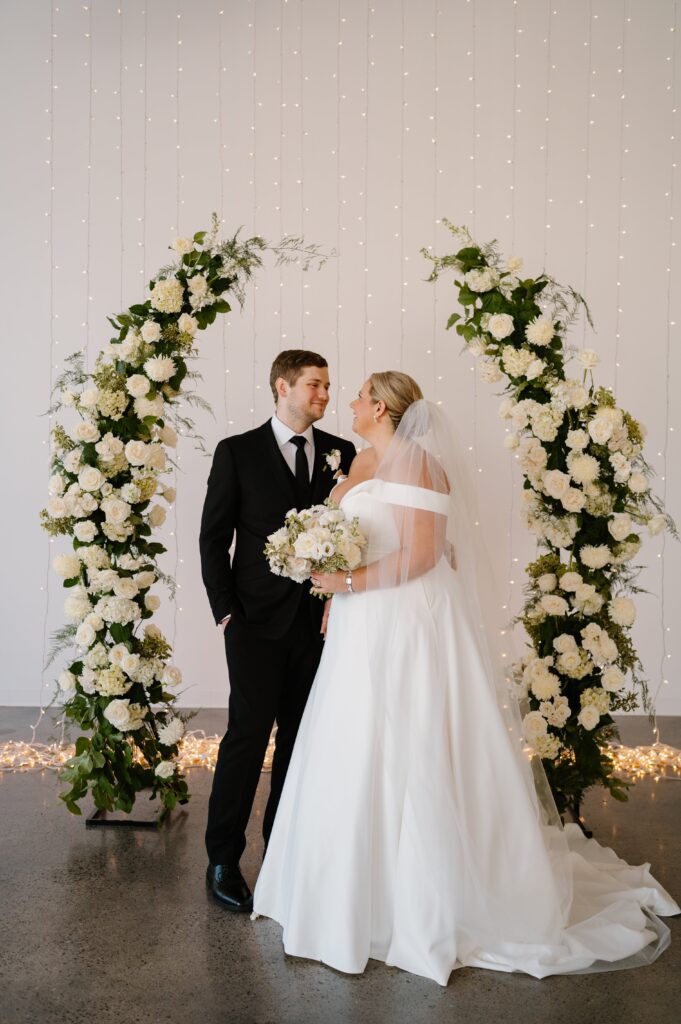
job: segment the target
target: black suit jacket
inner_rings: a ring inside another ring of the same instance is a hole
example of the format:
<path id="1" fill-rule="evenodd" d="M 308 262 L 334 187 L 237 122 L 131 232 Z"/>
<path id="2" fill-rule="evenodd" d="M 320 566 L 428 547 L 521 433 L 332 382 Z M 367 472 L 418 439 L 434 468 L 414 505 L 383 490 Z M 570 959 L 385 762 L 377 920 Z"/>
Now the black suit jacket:
<path id="1" fill-rule="evenodd" d="M 301 600 L 309 587 L 272 574 L 264 554 L 267 536 L 283 525 L 286 513 L 297 505 L 295 477 L 287 465 L 268 419 L 261 427 L 221 440 L 214 454 L 201 521 L 200 544 L 202 575 L 215 621 L 219 622 L 229 614 L 244 621 L 256 632 L 272 638 L 282 636 L 292 624 Z M 355 452 L 354 444 L 313 427 L 315 455 L 310 504 L 322 503 L 334 486 L 334 474 L 326 464 L 324 456 L 337 448 L 341 454 L 341 469 L 347 474 Z M 230 548 L 236 532 L 234 556 L 230 559 Z"/>

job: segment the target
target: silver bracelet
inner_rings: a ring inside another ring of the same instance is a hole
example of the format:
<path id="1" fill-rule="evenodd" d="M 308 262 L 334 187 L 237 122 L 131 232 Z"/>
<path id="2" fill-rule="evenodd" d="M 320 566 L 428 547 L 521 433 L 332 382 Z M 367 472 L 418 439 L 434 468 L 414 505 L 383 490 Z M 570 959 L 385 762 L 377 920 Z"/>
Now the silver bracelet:
<path id="1" fill-rule="evenodd" d="M 345 579 L 346 587 L 348 593 L 354 593 L 352 582 L 352 570 L 348 570 Z"/>

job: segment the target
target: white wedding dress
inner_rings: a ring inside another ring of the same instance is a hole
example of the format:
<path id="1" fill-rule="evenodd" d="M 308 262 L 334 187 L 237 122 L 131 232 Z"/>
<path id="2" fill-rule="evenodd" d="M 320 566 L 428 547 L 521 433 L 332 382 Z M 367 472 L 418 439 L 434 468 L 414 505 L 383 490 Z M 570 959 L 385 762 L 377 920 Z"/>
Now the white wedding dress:
<path id="1" fill-rule="evenodd" d="M 633 868 L 573 826 L 543 825 L 523 754 L 515 747 L 494 690 L 489 684 L 458 574 L 444 557 L 428 572 L 397 587 L 334 596 L 324 652 L 303 718 L 267 852 L 254 895 L 254 912 L 282 924 L 285 951 L 351 973 L 362 972 L 370 957 L 446 984 L 453 969 L 463 966 L 546 975 L 635 966 L 652 961 L 669 943 L 669 931 L 656 915 L 678 914 L 678 906 L 650 874 L 648 865 Z M 340 503 L 348 517 L 357 516 L 375 551 L 392 551 L 397 543 L 393 504 L 446 510 L 447 496 L 419 487 L 373 479 L 348 490 Z"/>

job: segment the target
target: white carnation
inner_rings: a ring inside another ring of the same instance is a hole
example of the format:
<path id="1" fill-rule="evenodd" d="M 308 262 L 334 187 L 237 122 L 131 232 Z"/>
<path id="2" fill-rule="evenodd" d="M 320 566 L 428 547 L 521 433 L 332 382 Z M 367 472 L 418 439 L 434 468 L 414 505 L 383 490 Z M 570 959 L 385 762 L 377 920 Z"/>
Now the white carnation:
<path id="1" fill-rule="evenodd" d="M 538 577 L 537 582 L 540 590 L 544 593 L 548 593 L 556 589 L 557 583 L 557 576 L 553 573 L 545 573 Z"/>
<path id="2" fill-rule="evenodd" d="M 583 582 L 580 574 L 573 571 L 568 571 L 561 576 L 560 581 L 560 587 L 567 592 L 574 592 L 577 588 Z"/>
<path id="3" fill-rule="evenodd" d="M 537 346 L 545 346 L 550 343 L 555 333 L 553 322 L 545 317 L 541 316 L 536 318 L 528 324 L 525 331 L 525 335 L 528 341 Z"/>
<path id="4" fill-rule="evenodd" d="M 631 599 L 624 597 L 615 597 L 609 602 L 608 609 L 610 617 L 616 624 L 624 627 L 628 627 L 632 625 L 636 618 L 636 607 Z"/>
<path id="5" fill-rule="evenodd" d="M 480 380 L 486 383 L 496 383 L 502 378 L 502 374 L 495 359 L 485 359 L 478 364 L 478 368 Z"/>
<path id="6" fill-rule="evenodd" d="M 170 379 L 176 373 L 176 365 L 173 359 L 169 357 L 157 356 L 146 360 L 144 364 L 144 369 L 149 378 L 156 382 L 164 382 Z"/>
<path id="7" fill-rule="evenodd" d="M 597 459 L 592 456 L 584 454 L 580 454 L 570 458 L 569 467 L 570 474 L 575 481 L 580 484 L 586 484 L 595 481 L 599 475 L 600 467 Z"/>
<path id="8" fill-rule="evenodd" d="M 600 545 L 596 546 L 590 545 L 580 547 L 579 556 L 583 564 L 592 569 L 601 569 L 612 561 L 612 554 L 609 548 L 605 545 Z"/>
<path id="9" fill-rule="evenodd" d="M 540 600 L 541 606 L 548 615 L 557 616 L 563 616 L 567 614 L 569 610 L 568 602 L 561 596 L 554 594 L 545 594 Z"/>
<path id="10" fill-rule="evenodd" d="M 182 737 L 185 731 L 184 724 L 181 719 L 177 717 L 173 717 L 164 725 L 158 725 L 158 733 L 159 741 L 165 746 L 173 746 L 177 744 Z"/>

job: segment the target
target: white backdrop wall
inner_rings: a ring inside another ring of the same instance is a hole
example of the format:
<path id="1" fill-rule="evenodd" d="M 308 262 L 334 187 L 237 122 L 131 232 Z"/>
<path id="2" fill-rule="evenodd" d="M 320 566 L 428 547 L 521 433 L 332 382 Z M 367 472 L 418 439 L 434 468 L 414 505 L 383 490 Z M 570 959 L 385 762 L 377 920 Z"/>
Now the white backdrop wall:
<path id="1" fill-rule="evenodd" d="M 649 453 L 670 511 L 681 519 L 678 397 L 681 369 L 679 353 L 677 119 L 678 84 L 677 3 L 668 0 L 100 0 L 91 3 L 5 0 L 0 13 L 4 52 L 0 70 L 4 108 L 3 198 L 4 458 L 2 626 L 4 633 L 0 704 L 36 704 L 50 698 L 55 672 L 41 672 L 51 632 L 62 623 L 63 592 L 48 563 L 64 542 L 49 543 L 37 525 L 48 479 L 49 390 L 68 353 L 84 347 L 89 366 L 110 335 L 105 316 L 143 298 L 146 280 L 168 259 L 168 242 L 207 226 L 215 209 L 229 232 L 242 228 L 274 240 L 297 233 L 338 253 L 318 272 L 268 266 L 249 290 L 243 314 L 237 309 L 200 338 L 200 366 L 215 418 L 199 413 L 199 427 L 211 452 L 220 437 L 264 421 L 272 410 L 267 378 L 272 357 L 283 347 L 310 346 L 329 358 L 334 396 L 323 425 L 348 436 L 349 402 L 369 371 L 402 367 L 451 412 L 478 472 L 486 529 L 510 608 L 519 609 L 524 566 L 534 549 L 517 518 L 520 473 L 501 445 L 505 428 L 489 385 L 477 385 L 470 359 L 443 327 L 454 306 L 451 284 L 429 285 L 421 245 L 445 251 L 450 241 L 438 218 L 467 224 L 481 241 L 497 237 L 508 254 L 523 254 L 528 275 L 544 269 L 588 296 L 598 333 L 578 324 L 572 340 L 600 351 L 599 377 L 649 429 Z M 160 614 L 185 676 L 184 705 L 224 706 L 228 693 L 223 653 L 201 584 L 196 540 L 209 460 L 181 444 L 177 503 L 167 522 L 165 568 L 178 576 L 179 600 Z M 680 643 L 681 553 L 674 541 L 657 539 L 644 546 L 646 568 L 635 636 L 661 713 L 681 713 Z"/>

